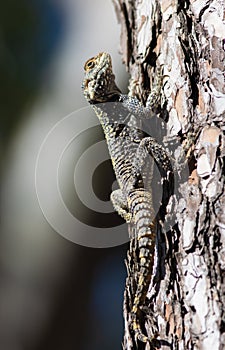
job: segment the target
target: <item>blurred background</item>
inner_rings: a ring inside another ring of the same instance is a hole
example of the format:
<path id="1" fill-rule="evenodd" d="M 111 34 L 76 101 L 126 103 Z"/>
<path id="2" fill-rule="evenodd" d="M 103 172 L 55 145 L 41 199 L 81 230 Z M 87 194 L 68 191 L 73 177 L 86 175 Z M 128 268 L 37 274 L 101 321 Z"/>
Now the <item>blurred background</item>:
<path id="1" fill-rule="evenodd" d="M 83 77 L 83 65 L 86 60 L 102 50 L 111 53 L 119 87 L 126 93 L 127 76 L 118 53 L 120 30 L 111 0 L 10 0 L 1 4 L 0 21 L 0 61 L 1 83 L 0 99 L 1 133 L 1 224 L 0 247 L 0 350 L 42 350 L 46 349 L 81 350 L 121 349 L 123 333 L 122 302 L 126 273 L 124 263 L 127 247 L 126 243 L 113 247 L 100 249 L 82 246 L 72 242 L 56 232 L 46 220 L 38 203 L 35 186 L 35 166 L 39 150 L 45 137 L 54 126 L 70 113 L 75 113 L 75 121 L 79 116 L 79 109 L 87 106 L 80 87 Z M 109 163 L 95 174 L 95 191 L 99 198 L 108 205 L 109 195 L 114 180 Z M 70 166 L 62 171 L 61 182 L 64 193 L 64 200 L 73 213 L 76 208 L 73 183 L 74 169 Z M 126 230 L 126 226 L 117 221 L 122 235 Z M 99 218 L 94 216 L 95 226 L 104 229 L 98 223 Z M 77 144 L 71 148 L 70 157 L 76 152 Z M 51 167 L 51 154 L 48 154 L 48 161 Z M 60 218 L 60 214 L 55 210 L 54 215 Z M 50 176 L 46 167 L 46 179 Z M 117 220 L 115 214 L 111 218 Z"/>

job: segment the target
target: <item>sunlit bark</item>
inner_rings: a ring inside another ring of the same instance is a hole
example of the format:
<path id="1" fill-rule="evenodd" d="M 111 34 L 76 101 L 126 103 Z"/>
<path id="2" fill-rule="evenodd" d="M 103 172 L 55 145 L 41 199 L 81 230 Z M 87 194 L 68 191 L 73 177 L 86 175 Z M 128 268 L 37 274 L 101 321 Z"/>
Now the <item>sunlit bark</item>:
<path id="1" fill-rule="evenodd" d="M 177 190 L 171 199 L 165 225 L 159 229 L 158 246 L 158 263 L 155 274 L 154 292 L 149 291 L 150 302 L 146 302 L 146 313 L 143 313 L 145 327 L 148 334 L 152 334 L 152 327 L 157 326 L 162 349 L 225 349 L 225 234 L 224 151 L 225 111 L 224 62 L 225 55 L 224 48 L 225 39 L 224 8 L 224 1 L 194 1 L 113 0 L 118 19 L 121 25 L 121 56 L 131 76 L 130 83 L 130 94 L 135 95 L 144 103 L 159 70 L 163 72 L 164 82 L 161 91 L 161 111 L 159 115 L 164 125 L 163 132 L 158 129 L 158 137 L 162 139 L 172 156 L 176 174 Z M 135 344 L 129 325 L 129 312 L 127 306 L 132 295 L 131 279 L 127 283 L 124 308 L 125 326 L 124 349 L 150 349 L 148 344 Z M 128 259 L 128 271 L 132 280 L 132 266 Z M 171 145 L 175 142 L 173 151 Z"/>

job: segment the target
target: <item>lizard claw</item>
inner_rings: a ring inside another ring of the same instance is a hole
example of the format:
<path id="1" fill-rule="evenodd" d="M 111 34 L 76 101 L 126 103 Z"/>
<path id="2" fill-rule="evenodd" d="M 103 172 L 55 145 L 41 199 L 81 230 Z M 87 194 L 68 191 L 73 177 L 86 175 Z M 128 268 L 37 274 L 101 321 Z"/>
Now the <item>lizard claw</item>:
<path id="1" fill-rule="evenodd" d="M 151 345 L 151 349 L 157 349 L 161 348 L 161 344 L 160 340 L 156 339 L 158 337 L 158 333 L 156 333 L 150 338 L 143 334 L 141 327 L 136 314 L 132 314 L 133 318 L 131 325 L 132 329 L 134 333 L 135 342 L 140 341 L 144 343 L 148 343 Z"/>

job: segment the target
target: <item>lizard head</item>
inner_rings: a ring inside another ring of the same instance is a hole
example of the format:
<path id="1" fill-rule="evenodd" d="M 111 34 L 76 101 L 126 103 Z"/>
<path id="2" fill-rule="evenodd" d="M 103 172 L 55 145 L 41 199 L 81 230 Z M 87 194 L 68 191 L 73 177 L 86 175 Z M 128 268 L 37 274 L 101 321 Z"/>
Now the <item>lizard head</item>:
<path id="1" fill-rule="evenodd" d="M 112 63 L 110 55 L 104 52 L 102 52 L 96 56 L 89 59 L 84 65 L 85 75 L 82 86 L 83 91 L 85 96 L 89 103 L 93 104 L 117 100 L 118 96 L 121 92 L 115 83 L 115 77 L 112 71 Z"/>

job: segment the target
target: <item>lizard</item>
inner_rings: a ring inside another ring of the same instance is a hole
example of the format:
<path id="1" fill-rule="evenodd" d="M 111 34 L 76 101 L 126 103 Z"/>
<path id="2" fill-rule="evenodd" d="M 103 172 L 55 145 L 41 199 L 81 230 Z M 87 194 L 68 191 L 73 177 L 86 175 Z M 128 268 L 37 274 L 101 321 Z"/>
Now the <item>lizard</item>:
<path id="1" fill-rule="evenodd" d="M 85 73 L 82 85 L 83 92 L 86 99 L 93 108 L 99 120 L 104 132 L 108 147 L 113 167 L 119 187 L 119 189 L 112 192 L 111 197 L 112 204 L 117 212 L 128 222 L 135 226 L 135 236 L 137 251 L 136 261 L 138 274 L 131 312 L 131 327 L 135 339 L 145 343 L 152 341 L 143 332 L 140 325 L 141 309 L 146 298 L 151 281 L 153 270 L 156 239 L 156 221 L 154 218 L 155 214 L 153 209 L 151 192 L 146 185 L 146 179 L 148 175 L 145 169 L 147 158 L 151 155 L 157 165 L 163 180 L 163 185 L 167 192 L 163 199 L 164 205 L 166 205 L 172 192 L 172 185 L 170 185 L 173 174 L 172 166 L 168 154 L 160 144 L 153 138 L 147 135 L 144 131 L 139 128 L 140 122 L 140 118 L 149 118 L 155 115 L 155 109 L 158 102 L 159 87 L 154 88 L 149 96 L 145 106 L 136 98 L 121 93 L 115 82 L 115 76 L 112 69 L 112 62 L 111 57 L 108 53 L 102 52 L 87 61 L 84 66 Z"/>

